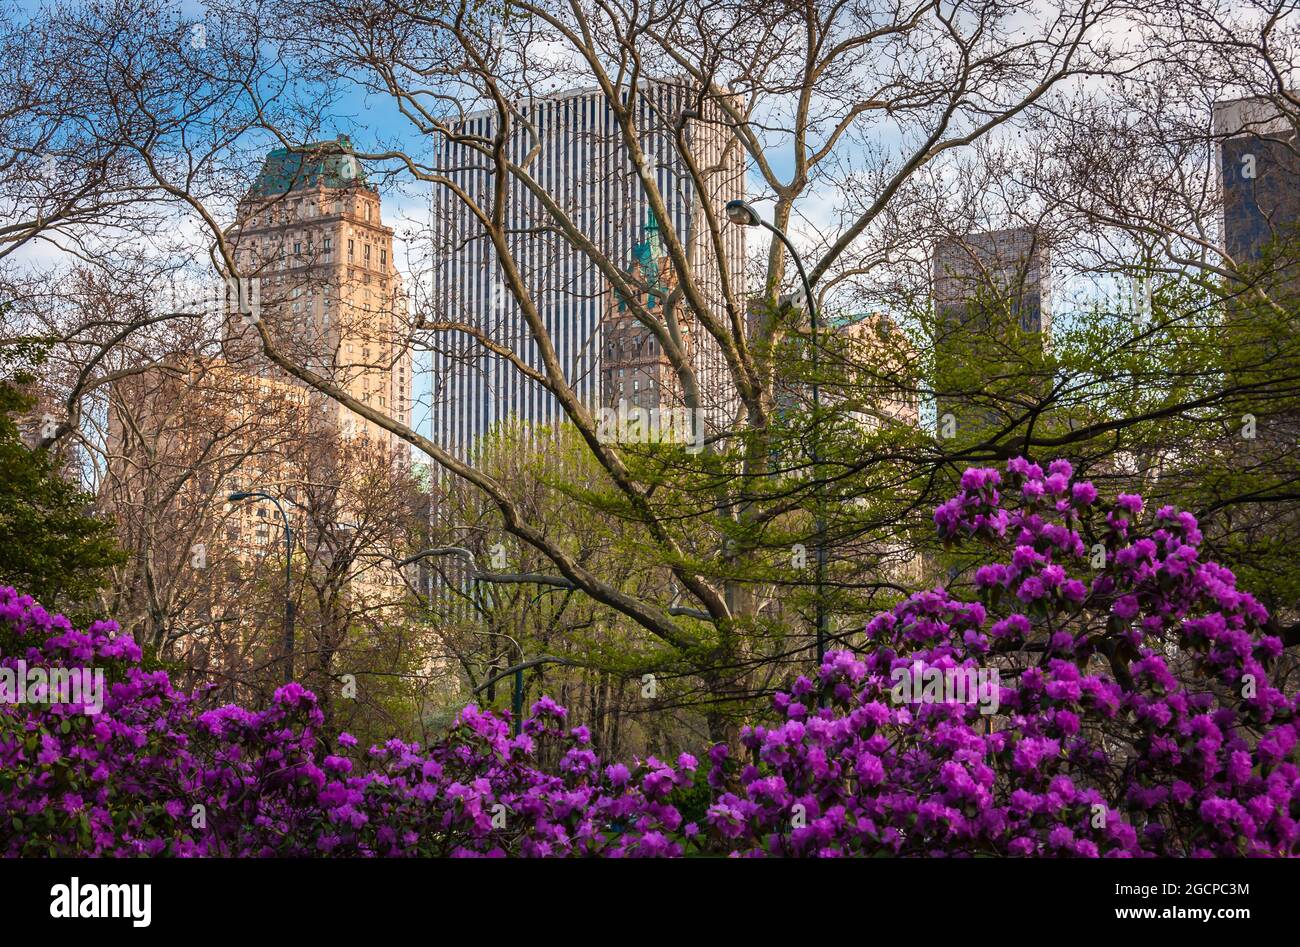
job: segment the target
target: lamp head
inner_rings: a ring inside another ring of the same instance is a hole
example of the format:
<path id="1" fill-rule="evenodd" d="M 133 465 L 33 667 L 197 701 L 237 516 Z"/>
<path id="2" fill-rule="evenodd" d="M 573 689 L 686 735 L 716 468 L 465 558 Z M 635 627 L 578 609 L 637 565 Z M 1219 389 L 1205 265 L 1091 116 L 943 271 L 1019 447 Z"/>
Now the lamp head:
<path id="1" fill-rule="evenodd" d="M 731 200 L 725 206 L 726 215 L 731 222 L 743 226 L 751 227 L 760 225 L 761 220 L 756 210 L 743 200 Z"/>
<path id="2" fill-rule="evenodd" d="M 228 501 L 235 502 L 247 499 L 252 495 L 246 492 L 238 491 L 240 492 L 232 492 L 228 494 Z"/>

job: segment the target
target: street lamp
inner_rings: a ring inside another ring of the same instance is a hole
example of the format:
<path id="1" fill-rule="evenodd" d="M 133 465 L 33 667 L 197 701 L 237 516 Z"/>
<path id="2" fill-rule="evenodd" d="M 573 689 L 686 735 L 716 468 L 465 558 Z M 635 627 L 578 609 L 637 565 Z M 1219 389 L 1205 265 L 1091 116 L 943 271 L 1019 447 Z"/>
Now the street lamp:
<path id="1" fill-rule="evenodd" d="M 523 671 L 528 667 L 544 663 L 566 663 L 566 659 L 558 659 L 547 656 L 529 661 L 525 661 L 520 643 L 511 636 L 500 632 L 491 632 L 490 627 L 488 633 L 507 637 L 514 645 L 518 663 L 504 672 L 494 675 L 475 689 L 474 694 L 486 689 L 508 674 L 514 674 L 514 687 L 512 695 L 512 711 L 514 734 L 519 735 L 522 715 L 523 695 Z M 437 556 L 457 556 L 469 563 L 471 578 L 474 584 L 473 600 L 486 616 L 481 593 L 480 578 L 489 574 L 480 572 L 473 552 L 465 547 L 454 546 L 425 549 L 396 563 L 399 569 L 426 558 Z M 520 582 L 539 582 L 547 586 L 532 597 L 525 608 L 525 614 L 543 595 L 557 591 L 573 591 L 575 587 L 571 582 L 554 577 L 535 574 L 521 574 L 510 577 Z"/>
<path id="2" fill-rule="evenodd" d="M 294 678 L 294 612 L 291 591 L 291 571 L 292 535 L 288 517 L 279 500 L 267 492 L 255 490 L 231 492 L 227 499 L 232 503 L 254 498 L 263 498 L 273 503 L 279 512 L 283 522 L 285 539 L 285 575 L 284 682 L 289 684 Z"/>
<path id="3" fill-rule="evenodd" d="M 523 664 L 525 660 L 519 641 L 515 641 L 517 658 L 520 663 L 515 667 L 515 677 L 512 704 L 514 731 L 515 735 L 519 735 L 522 718 L 524 690 Z M 571 592 L 574 590 L 553 586 L 543 588 L 531 597 L 524 610 L 525 619 L 529 611 L 545 595 L 559 591 Z"/>
<path id="4" fill-rule="evenodd" d="M 763 222 L 755 209 L 744 200 L 732 200 L 727 203 L 725 209 L 728 219 L 733 223 L 743 226 L 760 226 Z M 784 235 L 773 227 L 774 231 L 784 239 Z"/>
<path id="5" fill-rule="evenodd" d="M 813 435 L 811 448 L 813 472 L 815 479 L 817 513 L 815 523 L 816 545 L 816 578 L 815 620 L 817 639 L 817 662 L 819 669 L 825 656 L 829 632 L 823 592 L 824 577 L 827 563 L 826 530 L 824 515 L 824 483 L 820 478 L 819 422 L 820 402 L 819 370 L 820 364 L 818 336 L 819 332 L 819 319 L 810 283 L 802 260 L 797 250 L 783 231 L 774 225 L 763 220 L 752 206 L 741 200 L 731 200 L 725 206 L 726 217 L 734 224 L 747 227 L 762 226 L 776 235 L 790 252 L 802 282 L 811 324 L 813 373 L 812 388 L 813 410 Z"/>

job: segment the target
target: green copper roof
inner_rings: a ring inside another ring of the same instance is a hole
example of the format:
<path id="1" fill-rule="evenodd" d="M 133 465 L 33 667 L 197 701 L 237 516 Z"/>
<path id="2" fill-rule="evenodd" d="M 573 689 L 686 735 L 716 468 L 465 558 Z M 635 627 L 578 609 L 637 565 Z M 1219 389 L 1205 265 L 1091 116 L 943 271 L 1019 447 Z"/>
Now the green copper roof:
<path id="1" fill-rule="evenodd" d="M 320 184 L 330 188 L 342 188 L 365 182 L 364 170 L 357 158 L 352 154 L 350 138 L 346 135 L 340 135 L 337 140 L 312 143 L 301 150 L 275 149 L 268 154 L 252 190 L 253 197 L 269 197 Z"/>
<path id="2" fill-rule="evenodd" d="M 646 222 L 643 229 L 644 239 L 633 247 L 632 255 L 635 263 L 639 265 L 643 278 L 650 289 L 650 307 L 654 306 L 655 295 L 664 296 L 664 288 L 660 282 L 659 263 L 664 254 L 661 240 L 659 223 L 653 211 L 648 211 Z"/>

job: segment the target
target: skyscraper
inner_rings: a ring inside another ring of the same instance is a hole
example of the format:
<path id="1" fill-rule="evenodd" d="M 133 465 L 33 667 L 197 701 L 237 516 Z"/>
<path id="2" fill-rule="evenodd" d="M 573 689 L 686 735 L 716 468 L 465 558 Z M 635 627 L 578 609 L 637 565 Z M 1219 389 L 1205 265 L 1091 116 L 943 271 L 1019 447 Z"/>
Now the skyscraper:
<path id="1" fill-rule="evenodd" d="M 507 160 L 522 166 L 604 258 L 626 272 L 644 235 L 649 206 L 613 113 L 600 90 L 570 92 L 524 102 L 506 145 Z M 708 201 L 722 220 L 726 201 L 743 196 L 743 158 L 730 132 L 706 106 L 707 121 L 686 113 L 696 104 L 685 86 L 660 82 L 641 87 L 636 94 L 636 126 L 666 208 L 666 217 L 654 225 L 677 234 L 711 308 L 721 311 L 721 282 L 702 209 Z M 604 404 L 610 378 L 603 368 L 602 326 L 609 303 L 609 281 L 577 242 L 560 234 L 554 214 L 516 178 L 511 180 L 505 202 L 509 249 L 552 341 L 566 380 L 589 407 Z M 434 331 L 432 434 L 434 441 L 463 457 L 472 450 L 476 439 L 509 417 L 533 425 L 558 420 L 561 408 L 548 391 L 463 332 Z M 433 275 L 432 308 L 438 321 L 465 323 L 516 353 L 531 367 L 542 367 L 536 340 L 502 278 L 500 259 L 476 219 L 448 187 L 440 187 L 433 201 L 434 226 L 440 245 Z M 489 205 L 494 184 L 490 162 L 454 141 L 441 154 L 443 173 L 482 206 Z M 696 346 L 696 367 L 714 419 L 725 415 L 730 399 L 719 351 L 710 338 Z M 721 233 L 737 299 L 744 299 L 744 228 L 723 227 Z M 481 112 L 468 115 L 456 128 L 458 134 L 490 140 L 496 133 L 497 113 Z M 686 144 L 704 174 L 706 194 L 697 193 L 675 140 L 678 121 L 684 122 Z"/>
<path id="2" fill-rule="evenodd" d="M 956 430 L 967 434 L 1014 420 L 1012 404 L 1030 386 L 1042 383 L 1025 364 L 1012 364 L 1041 354 L 1050 336 L 1050 274 L 1047 252 L 1038 231 L 1021 227 L 951 237 L 938 242 L 933 255 L 933 296 L 935 311 L 935 393 L 940 437 L 951 437 Z"/>
<path id="3" fill-rule="evenodd" d="M 868 430 L 879 430 L 885 423 L 916 427 L 919 417 L 918 394 L 914 378 L 915 352 L 907 338 L 888 315 L 881 313 L 865 313 L 830 320 L 829 331 L 837 341 L 831 343 L 829 356 L 835 359 L 831 367 L 834 379 L 829 388 L 830 400 L 846 396 L 854 402 L 849 415 Z"/>
<path id="4" fill-rule="evenodd" d="M 1019 227 L 950 237 L 937 243 L 934 262 L 934 298 L 936 307 L 942 315 L 954 319 L 970 317 L 974 306 L 988 318 L 990 304 L 1003 307 L 1004 315 L 1012 316 L 1024 332 L 1050 334 L 1050 289 L 1047 252 L 1041 241 L 1041 235 L 1031 228 Z"/>
<path id="5" fill-rule="evenodd" d="M 358 528 L 359 508 L 379 494 L 363 485 L 357 472 L 368 464 L 384 485 L 409 454 L 406 443 L 275 366 L 265 356 L 253 324 L 262 323 L 282 352 L 387 415 L 409 424 L 411 369 L 399 275 L 392 260 L 392 230 L 382 223 L 379 198 L 344 138 L 298 150 L 280 149 L 270 152 L 227 233 L 239 268 L 238 310 L 227 313 L 221 354 L 184 350 L 112 385 L 106 437 L 108 501 L 120 514 L 121 528 L 136 530 L 139 542 L 125 543 L 154 580 L 165 569 L 181 588 L 202 590 L 202 600 L 186 607 L 193 621 L 222 624 L 227 643 L 250 638 L 261 622 L 243 610 L 250 591 L 239 575 L 251 565 L 282 562 L 283 527 L 276 508 L 259 496 L 230 503 L 232 491 L 265 491 L 281 501 L 300 557 L 295 576 L 321 562 L 337 561 L 338 537 Z M 370 539 L 372 558 L 346 576 L 347 599 L 375 605 L 375 615 L 405 594 L 393 562 L 391 539 Z"/>
<path id="6" fill-rule="evenodd" d="M 673 367 L 652 332 L 632 314 L 628 302 L 611 289 L 602 334 L 602 405 L 612 407 L 620 401 L 646 408 L 670 405 L 676 407 L 682 400 L 680 386 Z M 634 283 L 645 285 L 646 290 L 638 295 L 640 304 L 650 311 L 662 310 L 675 286 L 671 265 L 663 248 L 657 220 L 651 215 L 644 228 L 644 239 L 633 247 L 631 274 Z M 692 354 L 698 339 L 693 326 L 686 325 L 682 332 L 683 349 Z"/>
<path id="7" fill-rule="evenodd" d="M 274 338 L 292 358 L 344 388 L 352 397 L 409 426 L 412 403 L 412 367 L 401 282 L 393 257 L 393 230 L 382 223 L 380 195 L 367 184 L 364 168 L 350 152 L 351 142 L 343 135 L 337 141 L 316 143 L 304 151 L 277 149 L 270 152 L 249 194 L 241 201 L 231 236 L 244 276 L 255 283 L 254 298 Z M 375 443 L 404 454 L 405 444 L 387 431 L 321 395 L 313 394 L 313 402 L 325 421 L 338 426 L 342 434 L 366 436 Z M 230 321 L 226 350 L 243 365 L 262 372 L 271 370 L 260 355 L 260 343 L 248 322 Z"/>
<path id="8" fill-rule="evenodd" d="M 1300 160 L 1294 117 L 1289 118 L 1267 99 L 1243 99 L 1216 104 L 1214 111 L 1214 130 L 1219 143 L 1219 159 L 1223 193 L 1224 242 L 1226 250 L 1239 267 L 1259 261 L 1267 250 L 1280 251 L 1285 259 L 1276 262 L 1283 268 L 1291 266 L 1300 254 L 1285 245 L 1297 239 L 1300 222 Z"/>
<path id="9" fill-rule="evenodd" d="M 1257 295 L 1246 288 L 1260 289 L 1293 312 L 1300 285 L 1300 141 L 1296 130 L 1297 113 L 1286 113 L 1269 99 L 1253 98 L 1216 103 L 1213 115 L 1221 178 L 1224 247 L 1236 268 L 1238 277 L 1224 282 L 1227 292 L 1225 354 L 1231 364 L 1229 373 L 1232 383 L 1252 392 L 1245 422 L 1258 427 L 1252 443 L 1233 445 L 1242 463 L 1260 471 L 1270 470 L 1283 482 L 1291 482 L 1296 474 L 1290 459 L 1300 433 L 1300 415 L 1289 379 L 1295 376 L 1294 317 L 1287 315 L 1281 324 Z"/>

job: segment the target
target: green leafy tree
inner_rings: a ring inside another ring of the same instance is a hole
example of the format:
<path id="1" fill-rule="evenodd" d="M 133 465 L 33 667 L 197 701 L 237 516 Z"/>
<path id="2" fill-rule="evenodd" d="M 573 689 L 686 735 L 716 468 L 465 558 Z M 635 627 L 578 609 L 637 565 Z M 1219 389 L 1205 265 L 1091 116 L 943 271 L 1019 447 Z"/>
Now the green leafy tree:
<path id="1" fill-rule="evenodd" d="M 48 448 L 30 449 L 22 438 L 17 418 L 30 409 L 35 401 L 21 389 L 33 380 L 29 370 L 19 370 L 0 379 L 0 584 L 11 585 L 50 606 L 73 611 L 88 605 L 104 579 L 106 569 L 124 558 L 113 540 L 111 525 L 86 512 L 93 498 L 61 475 Z"/>

